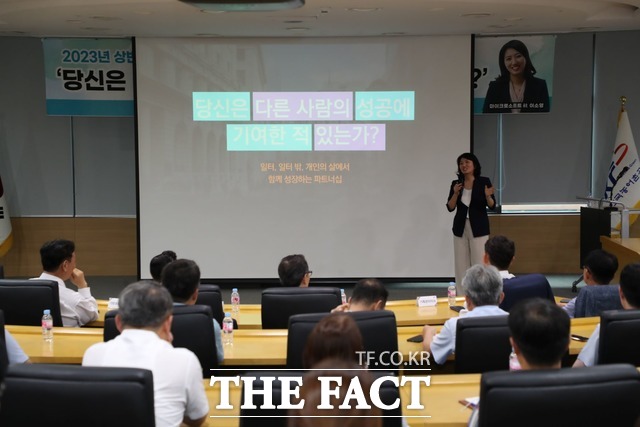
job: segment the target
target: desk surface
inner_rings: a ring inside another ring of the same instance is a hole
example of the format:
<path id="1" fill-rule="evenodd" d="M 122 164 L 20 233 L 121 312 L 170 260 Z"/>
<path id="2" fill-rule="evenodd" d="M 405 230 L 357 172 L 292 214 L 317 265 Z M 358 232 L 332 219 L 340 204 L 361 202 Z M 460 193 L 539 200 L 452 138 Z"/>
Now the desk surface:
<path id="1" fill-rule="evenodd" d="M 449 309 L 447 298 L 439 298 L 437 306 L 433 307 L 418 307 L 415 300 L 408 300 L 388 301 L 386 308 L 394 312 L 398 326 L 419 326 L 427 324 L 436 325 L 442 325 L 447 320 L 452 317 L 456 317 L 458 313 Z M 261 304 L 241 304 L 240 311 L 237 320 L 240 329 L 261 329 Z M 98 300 L 99 317 L 97 320 L 86 325 L 88 327 L 103 327 L 105 314 L 107 310 L 108 301 L 104 300 Z M 464 298 L 458 298 L 458 305 L 464 305 Z M 225 311 L 231 311 L 231 305 L 225 304 Z"/>
<path id="2" fill-rule="evenodd" d="M 98 328 L 54 328 L 54 338 L 53 343 L 46 343 L 42 340 L 41 327 L 7 325 L 6 327 L 11 333 L 34 363 L 57 363 L 80 364 L 84 353 L 88 347 L 103 340 L 103 330 Z M 241 330 L 234 331 L 234 345 L 225 347 L 225 359 L 221 366 L 281 366 L 286 364 L 287 330 Z M 409 337 L 420 334 L 422 330 L 422 326 L 398 327 L 398 340 L 399 350 L 405 358 L 409 357 L 410 352 L 422 351 L 421 343 L 406 342 Z M 598 317 L 592 318 L 572 319 L 571 333 L 589 337 L 599 322 Z M 585 343 L 572 340 L 570 346 L 570 355 L 577 355 Z"/>
<path id="3" fill-rule="evenodd" d="M 431 375 L 431 386 L 420 385 L 421 403 L 426 407 L 421 410 L 405 410 L 406 406 L 411 399 L 410 394 L 411 389 L 408 384 L 399 388 L 403 409 L 403 414 L 410 426 L 466 426 L 472 411 L 459 403 L 460 400 L 470 397 L 479 396 L 480 388 L 480 374 L 460 374 L 458 375 Z M 209 386 L 209 379 L 204 382 L 210 408 L 207 426 L 224 427 L 237 427 L 239 422 L 241 387 L 230 386 L 230 404 L 234 406 L 232 410 L 220 410 L 216 408 L 220 401 L 220 385 Z"/>

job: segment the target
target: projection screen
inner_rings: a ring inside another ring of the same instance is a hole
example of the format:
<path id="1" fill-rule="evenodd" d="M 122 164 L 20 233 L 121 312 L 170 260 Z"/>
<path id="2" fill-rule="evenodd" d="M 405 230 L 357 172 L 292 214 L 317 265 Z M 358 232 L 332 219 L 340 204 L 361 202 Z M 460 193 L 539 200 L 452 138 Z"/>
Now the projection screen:
<path id="1" fill-rule="evenodd" d="M 470 148 L 471 42 L 470 36 L 424 37 L 288 39 L 186 39 L 136 38 L 140 258 L 142 278 L 149 277 L 148 260 L 165 249 L 175 250 L 179 257 L 193 259 L 200 265 L 203 279 L 277 278 L 277 264 L 284 255 L 304 253 L 316 278 L 432 278 L 453 276 L 452 218 L 445 205 L 451 180 L 455 179 L 456 157 Z"/>

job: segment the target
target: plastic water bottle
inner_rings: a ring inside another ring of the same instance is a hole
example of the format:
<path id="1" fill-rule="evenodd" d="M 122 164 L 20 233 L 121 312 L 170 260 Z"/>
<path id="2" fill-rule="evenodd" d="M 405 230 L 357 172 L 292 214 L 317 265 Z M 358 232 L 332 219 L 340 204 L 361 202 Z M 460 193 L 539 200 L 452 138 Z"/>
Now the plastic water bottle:
<path id="1" fill-rule="evenodd" d="M 509 369 L 510 371 L 514 371 L 521 370 L 521 366 L 518 359 L 516 354 L 515 353 L 512 348 L 512 352 L 510 353 L 509 360 Z"/>
<path id="2" fill-rule="evenodd" d="M 448 304 L 450 306 L 455 306 L 456 304 L 456 287 L 454 282 L 450 282 L 448 289 L 447 288 Z"/>
<path id="3" fill-rule="evenodd" d="M 223 326 L 222 330 L 223 338 L 223 345 L 233 345 L 233 321 L 230 312 L 226 312 L 223 321 Z"/>
<path id="4" fill-rule="evenodd" d="M 53 319 L 50 313 L 49 308 L 43 311 L 42 321 L 41 319 L 43 340 L 47 342 L 53 341 Z"/>
<path id="5" fill-rule="evenodd" d="M 346 304 L 347 302 L 347 297 L 344 289 L 340 289 L 341 295 L 341 300 L 342 304 Z"/>
<path id="6" fill-rule="evenodd" d="M 232 312 L 236 317 L 239 312 L 240 298 L 237 287 L 232 289 L 231 298 Z"/>

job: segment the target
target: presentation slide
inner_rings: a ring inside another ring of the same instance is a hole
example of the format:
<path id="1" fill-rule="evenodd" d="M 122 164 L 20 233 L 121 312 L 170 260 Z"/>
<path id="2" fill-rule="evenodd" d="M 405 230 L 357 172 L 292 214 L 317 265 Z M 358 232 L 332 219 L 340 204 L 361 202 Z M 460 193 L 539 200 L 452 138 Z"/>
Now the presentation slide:
<path id="1" fill-rule="evenodd" d="M 288 254 L 305 254 L 314 278 L 336 279 L 369 277 L 418 279 L 453 277 L 452 216 L 445 207 L 451 181 L 455 179 L 456 157 L 470 148 L 471 64 L 471 38 L 467 36 L 435 37 L 252 39 L 184 39 L 136 38 L 140 250 L 142 278 L 149 278 L 148 261 L 164 250 L 175 250 L 179 257 L 193 259 L 200 265 L 203 279 L 276 279 L 279 260 Z"/>

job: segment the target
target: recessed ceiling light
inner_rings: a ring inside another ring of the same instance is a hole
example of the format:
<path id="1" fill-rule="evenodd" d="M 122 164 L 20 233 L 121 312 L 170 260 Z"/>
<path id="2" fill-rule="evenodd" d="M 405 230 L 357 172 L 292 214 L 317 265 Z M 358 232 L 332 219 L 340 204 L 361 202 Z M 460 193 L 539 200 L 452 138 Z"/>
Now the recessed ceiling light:
<path id="1" fill-rule="evenodd" d="M 223 10 L 205 9 L 201 9 L 200 12 L 210 14 L 219 14 L 227 12 Z"/>
<path id="2" fill-rule="evenodd" d="M 522 17 L 517 17 L 513 16 L 515 17 L 508 17 L 504 19 L 504 21 L 511 22 L 519 21 L 523 19 Z"/>
<path id="3" fill-rule="evenodd" d="M 311 29 L 307 27 L 289 27 L 285 29 L 288 31 L 297 32 L 301 32 L 308 31 Z"/>
<path id="4" fill-rule="evenodd" d="M 575 31 L 584 31 L 588 32 L 591 31 L 595 31 L 601 29 L 601 27 L 595 27 L 597 26 L 590 27 L 584 26 L 586 27 L 576 27 L 572 29 Z"/>
<path id="5" fill-rule="evenodd" d="M 346 9 L 346 10 L 354 12 L 373 12 L 380 11 L 383 9 L 381 8 L 350 8 Z"/>
<path id="6" fill-rule="evenodd" d="M 123 19 L 118 17 L 104 16 L 92 16 L 91 19 L 99 21 L 114 21 L 121 20 Z"/>
<path id="7" fill-rule="evenodd" d="M 461 17 L 470 18 L 483 18 L 492 16 L 492 14 L 490 13 L 468 13 L 466 14 L 462 14 Z"/>

